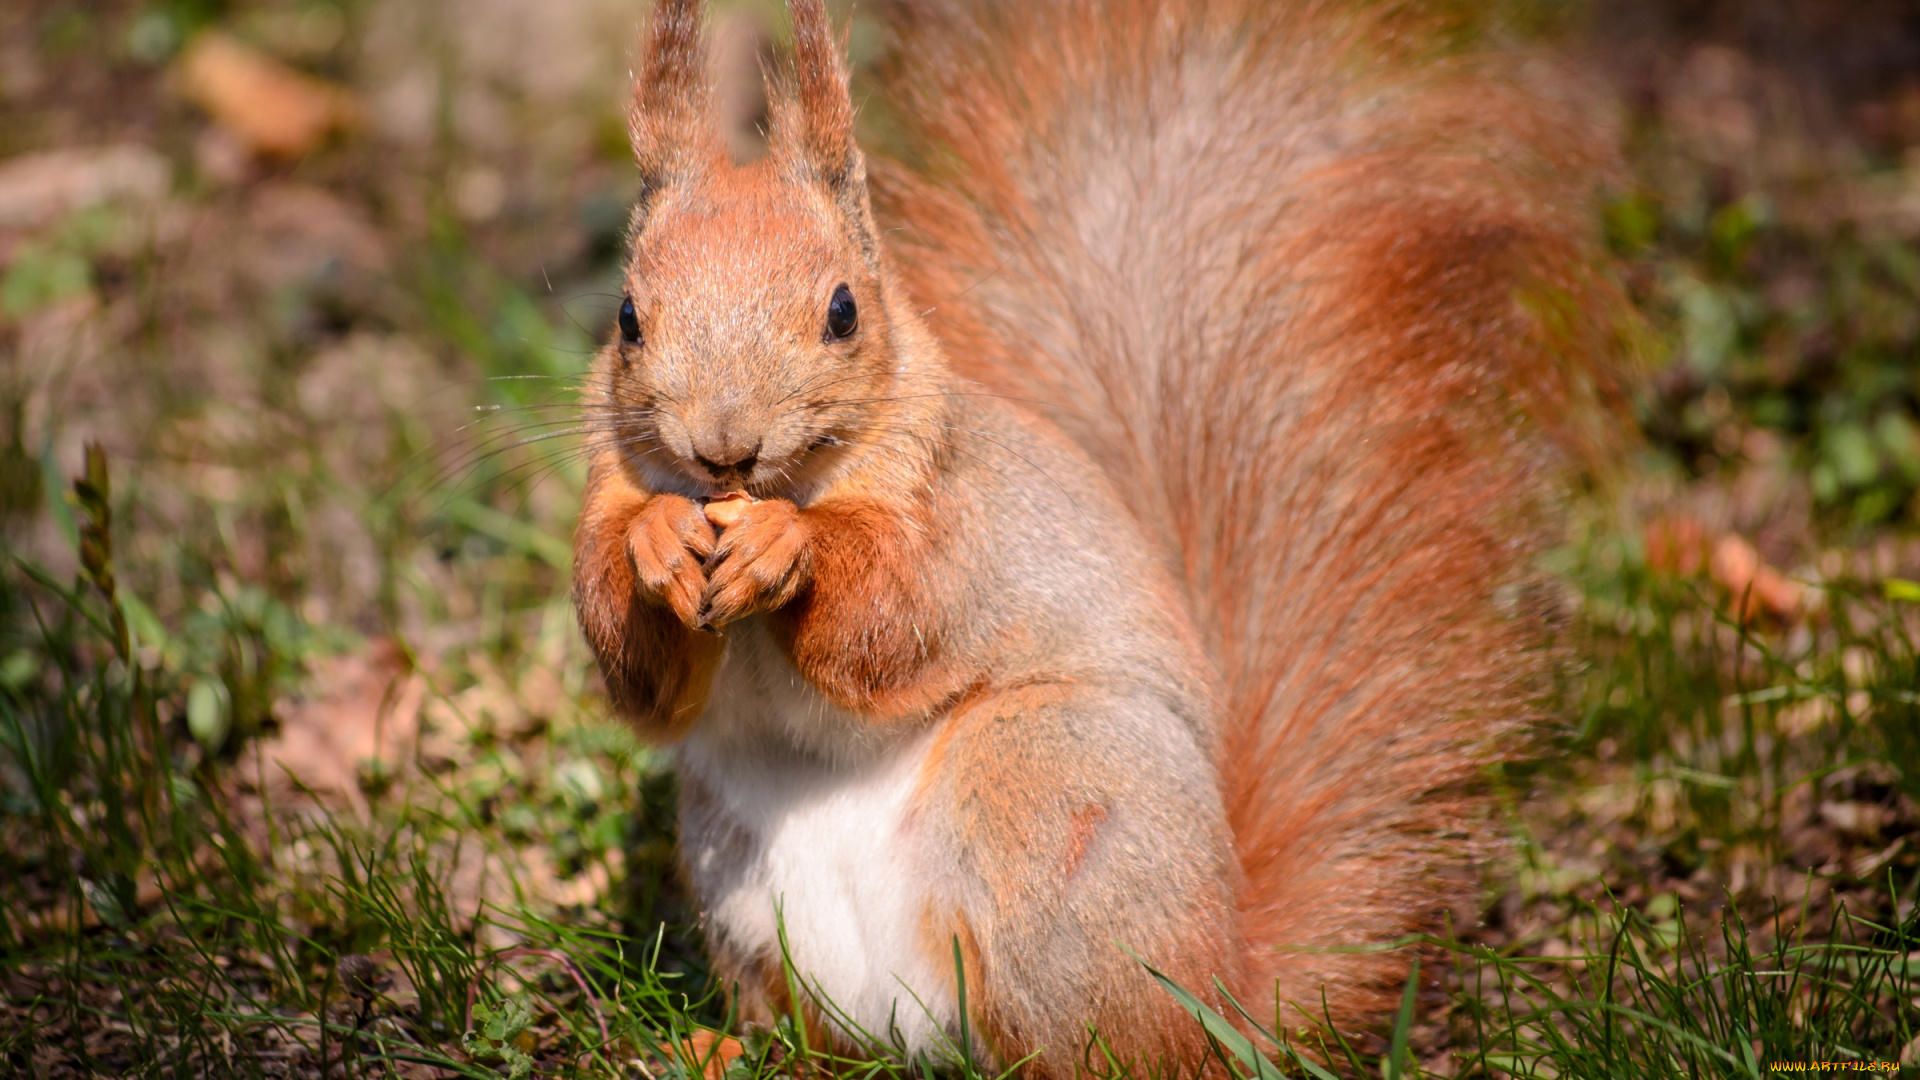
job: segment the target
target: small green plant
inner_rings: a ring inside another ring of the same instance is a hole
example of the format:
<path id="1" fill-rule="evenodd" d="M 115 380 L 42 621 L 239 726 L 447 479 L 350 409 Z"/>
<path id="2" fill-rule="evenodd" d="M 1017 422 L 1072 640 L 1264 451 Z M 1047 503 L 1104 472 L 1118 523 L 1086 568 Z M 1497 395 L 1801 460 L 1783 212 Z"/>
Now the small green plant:
<path id="1" fill-rule="evenodd" d="M 479 1062 L 498 1062 L 504 1067 L 510 1080 L 520 1080 L 531 1072 L 534 1062 L 521 1042 L 532 1042 L 526 1031 L 533 1014 L 531 1005 L 524 997 L 512 996 L 493 1006 L 478 1001 L 473 1008 L 472 1026 L 462 1035 L 462 1043 L 468 1054 Z"/>

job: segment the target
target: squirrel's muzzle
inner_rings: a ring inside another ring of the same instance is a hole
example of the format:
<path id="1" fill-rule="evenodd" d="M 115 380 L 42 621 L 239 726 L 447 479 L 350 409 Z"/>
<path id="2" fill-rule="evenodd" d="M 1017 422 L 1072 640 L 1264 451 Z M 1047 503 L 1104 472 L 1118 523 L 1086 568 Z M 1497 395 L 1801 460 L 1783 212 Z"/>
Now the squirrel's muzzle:
<path id="1" fill-rule="evenodd" d="M 724 432 L 716 436 L 696 436 L 692 441 L 692 453 L 694 464 L 707 475 L 703 478 L 728 488 L 742 487 L 749 481 L 757 464 L 762 442 L 758 437 L 730 437 Z"/>

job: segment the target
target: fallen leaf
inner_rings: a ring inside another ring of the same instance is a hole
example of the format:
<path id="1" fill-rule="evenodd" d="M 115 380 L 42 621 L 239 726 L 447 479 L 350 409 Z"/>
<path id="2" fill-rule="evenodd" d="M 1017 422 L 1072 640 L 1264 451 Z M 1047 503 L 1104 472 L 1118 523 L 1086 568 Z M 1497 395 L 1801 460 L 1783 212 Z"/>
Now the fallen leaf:
<path id="1" fill-rule="evenodd" d="M 1821 803 L 1818 809 L 1821 819 L 1830 827 L 1855 837 L 1874 838 L 1880 833 L 1883 815 L 1879 806 L 1869 803 L 1854 801 L 1830 801 Z"/>
<path id="2" fill-rule="evenodd" d="M 1750 619 L 1762 611 L 1783 619 L 1792 619 L 1807 611 L 1809 591 L 1805 585 L 1787 578 L 1765 562 L 1751 544 L 1737 535 L 1729 534 L 1720 538 L 1714 545 L 1710 568 L 1712 579 L 1728 589 L 1739 608 L 1741 619 Z"/>
<path id="3" fill-rule="evenodd" d="M 744 1054 L 744 1047 L 737 1038 L 706 1030 L 699 1030 L 681 1042 L 679 1047 L 681 1060 L 691 1065 L 705 1059 L 704 1076 L 709 1080 L 723 1080 L 730 1064 Z"/>
<path id="4" fill-rule="evenodd" d="M 1855 860 L 1852 870 L 1854 876 L 1864 880 L 1871 880 L 1897 857 L 1905 847 L 1906 837 L 1895 839 L 1890 845 L 1878 852 L 1862 855 Z"/>
<path id="5" fill-rule="evenodd" d="M 283 807 L 303 800 L 303 787 L 325 800 L 343 801 L 358 810 L 366 809 L 359 781 L 371 762 L 393 774 L 408 765 L 419 734 L 420 716 L 426 696 L 425 678 L 407 668 L 403 654 L 389 642 L 379 642 L 365 652 L 316 661 L 314 682 L 323 692 L 315 699 L 287 704 L 275 711 L 282 717 L 278 735 L 257 745 L 266 781 L 274 790 L 274 801 Z"/>
<path id="6" fill-rule="evenodd" d="M 63 149 L 19 156 L 0 163 L 0 227 L 31 225 L 54 219 L 64 214 L 114 199 L 154 200 L 168 190 L 171 170 L 167 160 L 150 148 L 135 144 L 122 144 L 90 149 Z"/>
<path id="7" fill-rule="evenodd" d="M 299 72 L 219 31 L 204 31 L 189 44 L 178 61 L 181 91 L 258 155 L 294 159 L 311 151 L 328 132 L 351 125 L 360 111 L 353 96 L 346 88 Z"/>

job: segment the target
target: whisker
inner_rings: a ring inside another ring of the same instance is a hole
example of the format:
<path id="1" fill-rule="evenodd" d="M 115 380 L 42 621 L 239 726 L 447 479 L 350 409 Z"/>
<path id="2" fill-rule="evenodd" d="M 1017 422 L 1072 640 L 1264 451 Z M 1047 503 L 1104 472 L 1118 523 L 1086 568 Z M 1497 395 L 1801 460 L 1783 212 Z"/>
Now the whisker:
<path id="1" fill-rule="evenodd" d="M 581 434 L 583 428 L 553 432 L 520 441 L 512 447 L 491 448 L 477 453 L 472 459 L 450 467 L 431 481 L 420 485 L 424 489 L 444 489 L 450 498 L 455 497 L 467 490 L 469 485 L 489 463 L 497 461 L 512 449 L 533 446 L 545 441 Z M 515 472 L 549 463 L 550 456 L 536 454 L 533 460 L 513 463 L 501 468 L 496 475 L 501 479 L 512 482 Z M 567 450 L 560 455 L 562 459 L 573 451 Z"/>
<path id="2" fill-rule="evenodd" d="M 511 488 L 520 488 L 523 494 L 515 513 L 521 512 L 537 487 L 549 477 L 568 465 L 585 459 L 595 452 L 606 448 L 629 450 L 651 440 L 650 435 L 630 435 L 594 440 L 586 440 L 581 444 L 563 448 L 560 453 L 538 455 L 531 460 L 517 462 L 501 470 L 497 477 Z M 428 512 L 436 516 L 444 513 L 446 507 L 463 494 L 467 477 L 463 476 Z M 574 431 L 551 433 L 550 437 L 577 434 L 593 434 L 593 429 L 583 427 Z M 642 457 L 665 451 L 664 446 L 655 446 L 646 450 Z M 467 474 L 477 471 L 483 461 L 474 464 Z"/>
<path id="3" fill-rule="evenodd" d="M 1073 494 L 1044 468 L 986 433 L 963 428 L 952 429 L 984 438 L 1018 460 L 1061 492 L 1077 515 L 1084 517 L 1084 511 Z M 928 452 L 917 454 L 879 440 L 863 444 L 853 444 L 836 438 L 837 445 L 857 445 L 861 451 L 870 450 L 893 454 L 900 460 L 913 464 L 925 463 Z M 1012 481 L 1014 477 L 989 456 L 973 452 L 946 439 L 941 445 L 942 449 L 962 456 L 992 471 L 1003 478 Z M 917 435 L 911 436 L 931 445 L 933 440 Z"/>
<path id="4" fill-rule="evenodd" d="M 779 399 L 773 404 L 777 406 L 803 394 L 823 389 L 846 382 L 874 377 L 872 373 L 861 373 L 840 378 L 820 385 L 817 381 L 829 372 L 805 381 L 796 389 Z"/>
<path id="5" fill-rule="evenodd" d="M 975 397 L 996 399 L 1037 406 L 1042 408 L 1073 413 L 1084 411 L 1075 407 L 1042 400 L 984 391 L 936 391 L 918 394 L 893 395 L 869 398 L 846 399 L 810 404 L 804 407 L 817 409 L 853 405 L 895 403 L 923 399 L 947 397 Z"/>
<path id="6" fill-rule="evenodd" d="M 967 286 L 940 302 L 922 312 L 919 317 L 924 320 L 929 318 L 944 305 L 967 295 L 987 282 L 998 276 L 1006 269 L 1005 263 L 996 263 L 995 268 L 981 276 Z"/>
<path id="7" fill-rule="evenodd" d="M 1022 454 L 1015 450 L 995 434 L 968 428 L 962 428 L 951 425 L 943 425 L 952 430 L 973 435 L 985 439 L 1018 458 L 1049 482 L 1066 498 L 1077 514 L 1084 516 L 1084 512 L 1070 490 L 1063 485 L 1046 470 Z"/>
<path id="8" fill-rule="evenodd" d="M 590 330 L 576 318 L 570 307 L 577 301 L 590 298 L 617 301 L 621 298 L 620 294 L 593 291 L 575 293 L 560 302 L 559 306 L 570 322 L 590 340 L 599 338 L 604 331 L 598 332 Z"/>

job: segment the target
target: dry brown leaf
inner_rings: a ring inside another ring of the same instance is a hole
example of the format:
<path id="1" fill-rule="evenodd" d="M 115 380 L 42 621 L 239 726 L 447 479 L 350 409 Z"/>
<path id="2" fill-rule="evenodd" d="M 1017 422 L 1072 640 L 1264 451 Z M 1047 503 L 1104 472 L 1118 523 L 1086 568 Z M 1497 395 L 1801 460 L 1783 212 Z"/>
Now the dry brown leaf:
<path id="1" fill-rule="evenodd" d="M 1678 514 L 1649 522 L 1644 533 L 1647 564 L 1652 569 L 1680 577 L 1692 577 L 1705 570 L 1713 580 L 1731 592 L 1743 622 L 1763 613 L 1790 622 L 1808 614 L 1818 603 L 1817 591 L 1789 578 L 1765 562 L 1756 548 L 1744 538 L 1732 533 L 1716 536 L 1696 519 Z"/>
<path id="2" fill-rule="evenodd" d="M 167 160 L 150 148 L 135 144 L 123 144 L 90 149 L 67 149 L 24 155 L 0 163 L 0 228 L 39 224 L 68 212 L 118 198 L 153 200 L 166 193 L 171 178 Z"/>
<path id="3" fill-rule="evenodd" d="M 411 760 L 427 690 L 424 678 L 407 667 L 403 653 L 390 642 L 379 642 L 365 652 L 315 661 L 315 685 L 323 689 L 323 696 L 282 707 L 279 734 L 259 744 L 263 778 L 274 791 L 274 801 L 281 807 L 300 800 L 302 787 L 327 800 L 339 799 L 359 810 L 366 809 L 359 782 L 364 769 L 374 762 L 396 773 Z"/>
<path id="4" fill-rule="evenodd" d="M 680 1044 L 681 1060 L 690 1064 L 706 1059 L 704 1074 L 707 1080 L 722 1080 L 732 1062 L 744 1054 L 744 1048 L 738 1039 L 706 1030 L 698 1030 Z"/>
<path id="5" fill-rule="evenodd" d="M 342 86 L 303 74 L 219 31 L 204 31 L 189 44 L 177 62 L 181 91 L 259 155 L 296 159 L 313 149 L 328 132 L 350 125 L 360 112 L 353 95 Z"/>
<path id="6" fill-rule="evenodd" d="M 1710 568 L 1711 576 L 1732 594 L 1744 620 L 1764 611 L 1782 619 L 1791 619 L 1803 613 L 1807 606 L 1807 587 L 1798 582 L 1792 581 L 1767 564 L 1751 544 L 1737 535 L 1729 534 L 1720 538 L 1714 547 Z"/>
<path id="7" fill-rule="evenodd" d="M 1821 818 L 1828 826 L 1850 836 L 1864 838 L 1877 838 L 1882 827 L 1883 813 L 1881 807 L 1871 803 L 1856 801 L 1827 801 L 1820 804 L 1818 811 Z"/>

